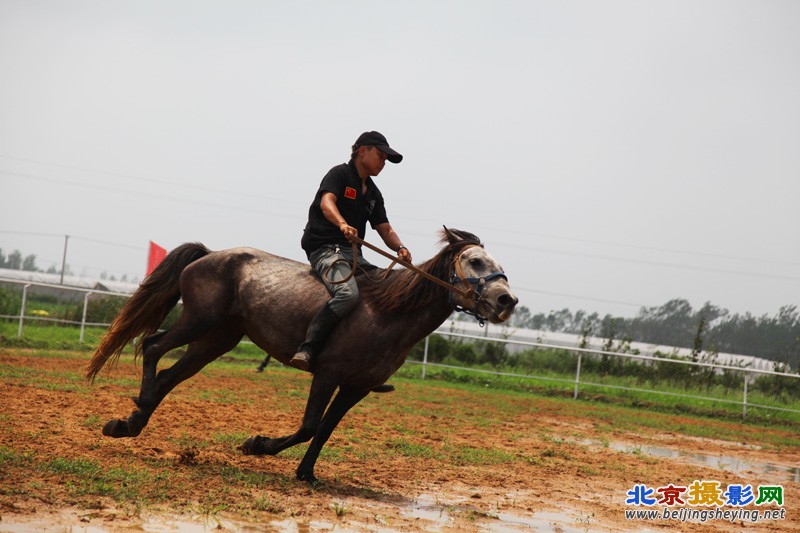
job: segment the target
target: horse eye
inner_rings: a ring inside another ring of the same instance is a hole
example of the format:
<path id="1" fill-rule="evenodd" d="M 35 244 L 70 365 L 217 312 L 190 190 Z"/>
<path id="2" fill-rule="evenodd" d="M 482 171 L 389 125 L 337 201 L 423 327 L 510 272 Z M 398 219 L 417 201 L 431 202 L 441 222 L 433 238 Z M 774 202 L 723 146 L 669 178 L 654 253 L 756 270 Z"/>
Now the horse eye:
<path id="1" fill-rule="evenodd" d="M 472 265 L 470 266 L 478 267 L 482 266 L 483 263 L 481 259 L 477 258 L 473 258 L 469 260 L 469 263 Z"/>

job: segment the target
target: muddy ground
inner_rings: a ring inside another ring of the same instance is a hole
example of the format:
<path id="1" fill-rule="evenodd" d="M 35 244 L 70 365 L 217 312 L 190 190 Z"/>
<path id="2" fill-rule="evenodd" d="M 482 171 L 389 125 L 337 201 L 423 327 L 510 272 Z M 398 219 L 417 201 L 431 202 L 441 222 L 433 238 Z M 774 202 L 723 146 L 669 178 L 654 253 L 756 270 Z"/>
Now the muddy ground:
<path id="1" fill-rule="evenodd" d="M 271 365 L 262 375 L 253 371 L 255 364 L 216 363 L 171 393 L 137 439 L 110 439 L 100 434 L 107 419 L 127 416 L 138 389 L 139 367 L 128 358 L 90 387 L 80 376 L 89 353 L 60 353 L 0 348 L 0 531 L 200 531 L 219 528 L 237 531 L 435 531 L 478 530 L 611 531 L 628 530 L 779 531 L 800 530 L 800 449 L 774 444 L 794 436 L 790 432 L 727 421 L 711 421 L 521 394 L 460 388 L 442 383 L 396 380 L 396 393 L 369 396 L 348 414 L 329 442 L 317 465 L 318 486 L 296 481 L 294 475 L 305 445 L 272 457 L 243 456 L 238 447 L 249 434 L 282 435 L 294 432 L 302 415 L 309 378 L 294 370 Z M 653 487 L 690 484 L 695 480 L 714 480 L 726 485 L 783 485 L 785 518 L 758 522 L 710 520 L 704 525 L 624 519 L 626 493 L 638 482 Z M 657 428 L 689 428 L 698 424 L 712 428 L 701 437 Z"/>

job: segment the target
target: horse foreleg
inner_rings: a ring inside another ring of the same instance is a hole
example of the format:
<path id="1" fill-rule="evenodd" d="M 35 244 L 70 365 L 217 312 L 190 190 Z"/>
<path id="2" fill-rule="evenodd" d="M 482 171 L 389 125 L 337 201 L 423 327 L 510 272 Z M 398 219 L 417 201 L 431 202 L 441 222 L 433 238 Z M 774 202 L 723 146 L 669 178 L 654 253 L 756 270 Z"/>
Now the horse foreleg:
<path id="1" fill-rule="evenodd" d="M 143 381 L 140 396 L 133 401 L 137 407 L 127 418 L 110 420 L 103 428 L 103 434 L 112 437 L 134 437 L 140 434 L 155 410 L 167 394 L 179 384 L 194 375 L 209 363 L 236 346 L 243 335 L 226 328 L 218 328 L 195 342 L 190 343 L 185 354 L 169 368 L 161 371 L 147 382 L 149 372 L 155 373 L 156 356 L 150 353 L 152 369 L 143 369 Z M 142 367 L 148 364 L 146 360 Z"/>
<path id="2" fill-rule="evenodd" d="M 351 388 L 342 387 L 327 410 L 313 438 L 311 443 L 296 472 L 297 479 L 314 483 L 318 480 L 314 475 L 314 467 L 322 448 L 338 424 L 347 412 L 367 395 L 369 391 L 356 390 Z"/>
<path id="3" fill-rule="evenodd" d="M 287 448 L 309 440 L 313 437 L 322 418 L 326 407 L 337 387 L 337 384 L 314 375 L 301 426 L 295 434 L 277 438 L 271 438 L 258 435 L 249 438 L 242 444 L 242 450 L 245 455 L 274 455 Z"/>

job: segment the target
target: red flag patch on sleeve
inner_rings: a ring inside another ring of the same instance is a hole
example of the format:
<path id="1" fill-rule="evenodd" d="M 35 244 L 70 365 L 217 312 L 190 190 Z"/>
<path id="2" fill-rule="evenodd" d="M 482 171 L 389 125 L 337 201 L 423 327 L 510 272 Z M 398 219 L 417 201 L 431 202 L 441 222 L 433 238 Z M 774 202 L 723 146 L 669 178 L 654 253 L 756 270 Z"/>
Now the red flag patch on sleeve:
<path id="1" fill-rule="evenodd" d="M 357 193 L 355 189 L 350 187 L 346 187 L 345 191 L 344 196 L 349 199 L 356 199 L 356 197 Z"/>

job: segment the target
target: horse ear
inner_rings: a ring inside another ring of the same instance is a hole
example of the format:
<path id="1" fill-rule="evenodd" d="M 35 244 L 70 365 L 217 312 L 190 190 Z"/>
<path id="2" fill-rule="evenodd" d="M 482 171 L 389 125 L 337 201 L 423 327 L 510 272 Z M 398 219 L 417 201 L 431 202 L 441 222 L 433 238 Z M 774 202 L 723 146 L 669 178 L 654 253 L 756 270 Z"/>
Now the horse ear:
<path id="1" fill-rule="evenodd" d="M 455 229 L 452 230 L 443 225 L 442 238 L 442 242 L 447 242 L 452 245 L 457 243 L 466 241 L 475 243 L 476 244 L 480 244 L 480 239 L 472 233 Z"/>
<path id="2" fill-rule="evenodd" d="M 453 232 L 445 226 L 443 225 L 442 237 L 442 241 L 446 241 L 445 240 L 451 244 L 453 244 L 461 239 Z"/>

